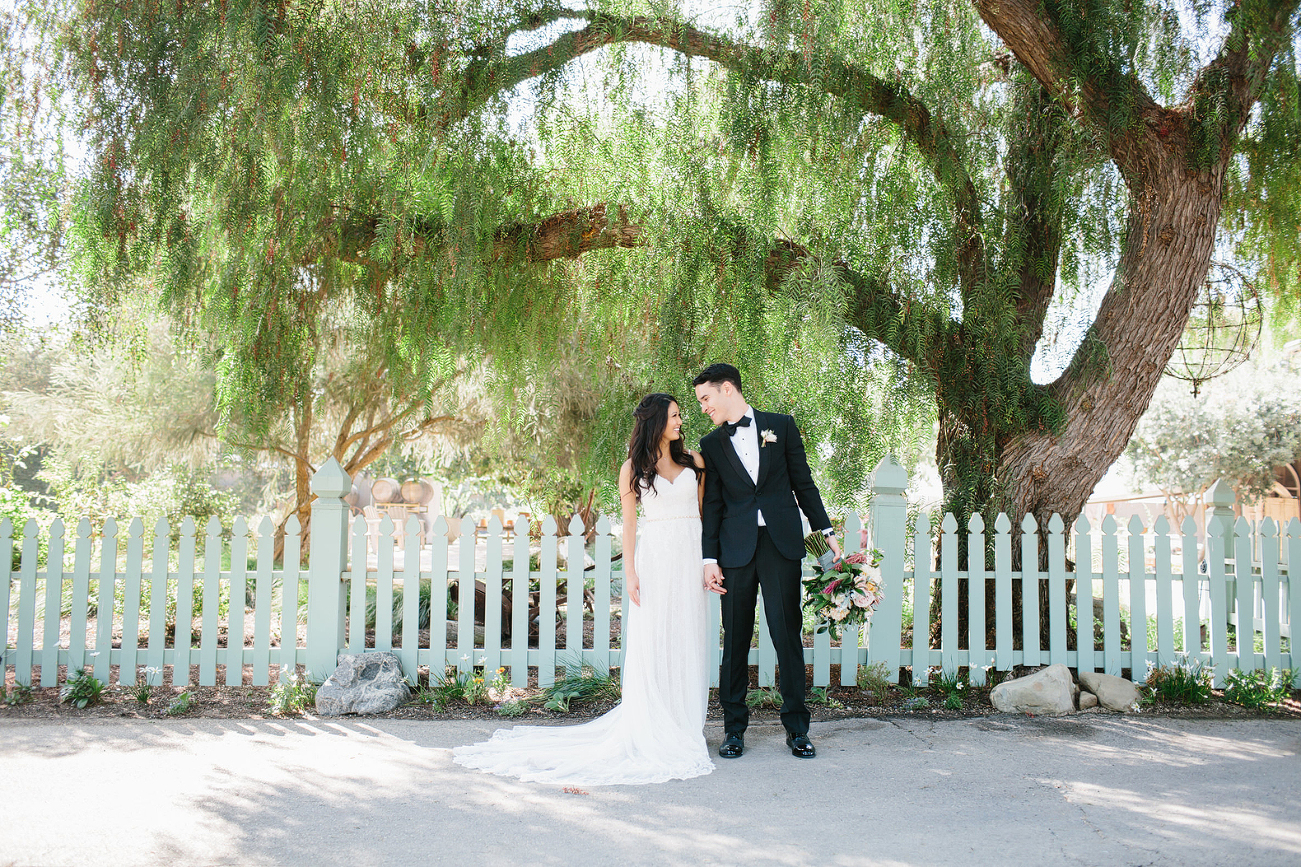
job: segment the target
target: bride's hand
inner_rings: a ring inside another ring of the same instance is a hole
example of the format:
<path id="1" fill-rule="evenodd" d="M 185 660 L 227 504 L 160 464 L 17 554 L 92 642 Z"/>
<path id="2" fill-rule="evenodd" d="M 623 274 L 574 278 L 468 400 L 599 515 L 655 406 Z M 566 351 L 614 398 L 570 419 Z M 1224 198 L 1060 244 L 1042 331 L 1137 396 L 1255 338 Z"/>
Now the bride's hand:
<path id="1" fill-rule="evenodd" d="M 630 600 L 639 607 L 640 605 L 640 589 L 639 578 L 634 570 L 628 569 L 625 573 L 625 583 L 627 587 Z"/>

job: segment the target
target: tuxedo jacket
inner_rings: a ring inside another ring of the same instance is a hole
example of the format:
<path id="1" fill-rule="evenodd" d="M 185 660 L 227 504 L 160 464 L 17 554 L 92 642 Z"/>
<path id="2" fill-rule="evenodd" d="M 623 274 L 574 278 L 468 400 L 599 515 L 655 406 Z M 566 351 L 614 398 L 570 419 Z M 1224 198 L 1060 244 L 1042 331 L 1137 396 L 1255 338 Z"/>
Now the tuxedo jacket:
<path id="1" fill-rule="evenodd" d="M 706 469 L 702 514 L 702 556 L 717 560 L 721 567 L 742 567 L 754 557 L 758 535 L 758 513 L 761 509 L 771 539 L 783 556 L 800 561 L 805 555 L 800 509 L 815 531 L 832 526 L 808 466 L 804 446 L 793 416 L 754 410 L 754 422 L 760 443 L 757 482 L 752 480 L 722 425 L 702 438 L 700 448 Z M 763 431 L 771 431 L 777 440 L 764 443 Z"/>

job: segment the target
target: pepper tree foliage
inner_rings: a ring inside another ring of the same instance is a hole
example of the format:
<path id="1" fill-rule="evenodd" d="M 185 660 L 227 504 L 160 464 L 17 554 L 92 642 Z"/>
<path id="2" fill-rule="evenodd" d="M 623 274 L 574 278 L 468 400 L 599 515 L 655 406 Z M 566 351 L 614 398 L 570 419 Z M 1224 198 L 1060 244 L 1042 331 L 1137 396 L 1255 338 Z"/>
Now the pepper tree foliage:
<path id="1" fill-rule="evenodd" d="M 542 384 L 557 357 L 577 345 L 607 396 L 582 432 L 609 478 L 639 390 L 687 391 L 687 376 L 708 360 L 731 359 L 747 373 L 753 403 L 799 410 L 814 454 L 848 500 L 881 450 L 905 446 L 918 418 L 939 416 L 938 458 L 948 507 L 961 515 L 989 506 L 1072 516 L 1124 444 L 1156 385 L 1207 270 L 1225 204 L 1233 208 L 1225 240 L 1262 267 L 1279 295 L 1296 295 L 1296 147 L 1296 0 L 1182 4 L 1109 0 L 773 0 L 716 12 L 674 3 L 427 0 L 375 3 L 274 0 L 79 2 L 67 27 L 68 71 L 85 90 L 93 166 L 80 203 L 81 261 L 103 296 L 142 278 L 179 317 L 208 326 L 224 340 L 223 401 L 270 413 L 301 400 L 318 326 L 337 303 L 370 321 L 404 387 L 419 392 L 449 355 L 489 360 L 507 420 L 539 404 L 507 399 L 523 383 Z M 1083 340 L 1056 381 L 1037 385 L 1029 374 L 1048 312 L 1115 272 Z"/>

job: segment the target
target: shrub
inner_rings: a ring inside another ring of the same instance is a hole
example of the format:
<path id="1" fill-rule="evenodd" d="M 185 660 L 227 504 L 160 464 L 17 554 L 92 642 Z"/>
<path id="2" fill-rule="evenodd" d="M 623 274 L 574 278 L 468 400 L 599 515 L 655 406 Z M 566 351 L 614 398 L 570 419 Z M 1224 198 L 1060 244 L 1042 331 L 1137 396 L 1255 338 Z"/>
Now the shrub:
<path id="1" fill-rule="evenodd" d="M 1211 700 L 1212 671 L 1199 661 L 1191 661 L 1185 656 L 1172 666 L 1151 666 L 1147 676 L 1146 687 L 1150 699 L 1183 704 L 1201 704 Z"/>
<path id="2" fill-rule="evenodd" d="M 314 706 L 317 685 L 305 680 L 296 673 L 286 682 L 279 682 L 271 690 L 268 701 L 269 712 L 274 715 L 300 714 Z"/>
<path id="3" fill-rule="evenodd" d="M 1226 700 L 1245 707 L 1257 709 L 1280 703 L 1290 695 L 1294 670 L 1271 668 L 1267 670 L 1243 671 L 1232 670 L 1227 673 L 1224 694 Z"/>
<path id="4" fill-rule="evenodd" d="M 71 704 L 80 709 L 95 703 L 100 699 L 104 684 L 91 674 L 87 673 L 83 668 L 79 668 L 67 682 L 60 692 L 60 700 Z"/>

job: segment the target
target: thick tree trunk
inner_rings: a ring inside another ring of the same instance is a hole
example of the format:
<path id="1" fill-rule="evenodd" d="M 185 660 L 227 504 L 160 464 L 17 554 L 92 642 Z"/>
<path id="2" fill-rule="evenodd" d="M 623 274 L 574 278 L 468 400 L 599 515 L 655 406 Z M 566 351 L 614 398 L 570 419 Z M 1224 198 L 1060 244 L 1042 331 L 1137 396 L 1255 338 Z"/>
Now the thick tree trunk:
<path id="1" fill-rule="evenodd" d="M 1089 340 L 1095 340 L 1105 356 L 1091 361 L 1087 348 L 1050 390 L 1065 408 L 1066 422 L 1057 433 L 1029 432 L 1012 437 L 1001 451 L 997 475 L 1006 481 L 1013 515 L 1032 514 L 1043 527 L 1054 512 L 1069 523 L 1078 515 L 1096 484 L 1123 452 L 1181 336 L 1209 265 L 1221 204 L 1222 165 L 1204 172 L 1188 173 L 1180 155 L 1165 153 L 1166 162 L 1152 186 L 1138 196 L 1129 225 L 1129 234 L 1113 287 L 1104 299 Z"/>

